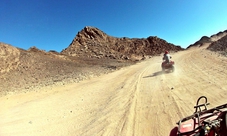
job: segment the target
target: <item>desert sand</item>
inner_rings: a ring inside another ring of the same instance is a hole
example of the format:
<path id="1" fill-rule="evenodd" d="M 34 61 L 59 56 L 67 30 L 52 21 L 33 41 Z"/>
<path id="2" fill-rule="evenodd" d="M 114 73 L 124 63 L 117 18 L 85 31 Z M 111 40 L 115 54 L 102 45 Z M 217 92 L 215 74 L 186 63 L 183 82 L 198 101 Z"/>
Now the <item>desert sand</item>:
<path id="1" fill-rule="evenodd" d="M 211 104 L 207 108 L 211 108 L 222 104 L 227 103 L 227 58 L 213 52 L 206 50 L 207 45 L 200 47 L 194 47 L 171 55 L 176 64 L 174 73 L 161 73 L 161 56 L 157 56 L 143 61 L 134 65 L 126 67 L 114 72 L 97 77 L 92 78 L 81 82 L 34 91 L 10 94 L 0 97 L 1 108 L 0 111 L 0 135 L 3 136 L 168 136 L 171 130 L 181 118 L 191 115 L 194 111 L 193 107 L 200 96 L 206 96 Z"/>

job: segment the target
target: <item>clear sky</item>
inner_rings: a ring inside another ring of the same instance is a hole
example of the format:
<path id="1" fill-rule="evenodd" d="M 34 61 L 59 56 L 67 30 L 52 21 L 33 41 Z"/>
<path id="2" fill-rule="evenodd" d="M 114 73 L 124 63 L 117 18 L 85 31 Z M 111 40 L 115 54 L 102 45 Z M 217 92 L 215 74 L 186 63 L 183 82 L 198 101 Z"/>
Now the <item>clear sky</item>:
<path id="1" fill-rule="evenodd" d="M 69 46 L 76 34 L 86 26 L 91 26 L 96 27 L 111 36 L 118 37 L 141 38 L 146 38 L 150 36 L 156 36 L 176 45 L 179 45 L 184 48 L 197 41 L 203 36 L 210 36 L 221 31 L 227 30 L 227 0 L 1 0 L 0 9 L 0 42 L 7 43 L 19 48 L 27 49 L 33 46 L 46 51 L 55 50 L 59 52 Z"/>

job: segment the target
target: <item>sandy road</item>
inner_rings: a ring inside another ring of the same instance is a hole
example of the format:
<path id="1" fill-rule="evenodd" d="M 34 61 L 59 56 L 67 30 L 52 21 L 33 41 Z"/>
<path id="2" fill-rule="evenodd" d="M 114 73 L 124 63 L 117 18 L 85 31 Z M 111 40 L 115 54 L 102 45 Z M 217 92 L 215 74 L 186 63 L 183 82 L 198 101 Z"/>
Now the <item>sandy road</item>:
<path id="1" fill-rule="evenodd" d="M 176 63 L 176 71 L 173 73 L 166 73 L 162 74 L 160 70 L 161 57 L 155 57 L 137 64 L 103 76 L 78 83 L 65 86 L 48 89 L 37 92 L 30 92 L 5 96 L 0 98 L 1 107 L 0 112 L 0 136 L 67 136 L 154 136 L 168 136 L 177 121 L 181 118 L 192 114 L 194 110 L 193 107 L 195 105 L 197 98 L 203 95 L 207 96 L 209 102 L 211 107 L 227 103 L 227 58 L 222 57 L 208 51 L 202 48 L 193 48 L 189 50 L 177 53 L 172 55 Z"/>

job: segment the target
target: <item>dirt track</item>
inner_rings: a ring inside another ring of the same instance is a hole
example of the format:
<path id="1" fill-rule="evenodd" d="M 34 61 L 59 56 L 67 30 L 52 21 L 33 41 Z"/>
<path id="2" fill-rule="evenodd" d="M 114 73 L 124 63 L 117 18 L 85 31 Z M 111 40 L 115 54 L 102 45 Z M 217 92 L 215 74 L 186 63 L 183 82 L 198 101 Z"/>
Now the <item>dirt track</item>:
<path id="1" fill-rule="evenodd" d="M 193 106 L 195 105 L 197 98 L 203 95 L 207 96 L 209 102 L 211 103 L 210 108 L 222 104 L 227 103 L 227 58 L 222 57 L 217 54 L 206 51 L 204 46 L 199 48 L 193 48 L 189 50 L 177 53 L 172 55 L 176 63 L 176 71 L 173 73 L 168 73 L 162 74 L 160 71 L 161 57 L 155 57 L 137 64 L 106 75 L 70 85 L 43 90 L 36 92 L 30 92 L 19 94 L 13 94 L 6 96 L 0 98 L 1 107 L 0 112 L 0 136 L 54 136 L 94 136 L 168 136 L 171 130 L 175 125 L 178 120 L 193 113 Z"/>

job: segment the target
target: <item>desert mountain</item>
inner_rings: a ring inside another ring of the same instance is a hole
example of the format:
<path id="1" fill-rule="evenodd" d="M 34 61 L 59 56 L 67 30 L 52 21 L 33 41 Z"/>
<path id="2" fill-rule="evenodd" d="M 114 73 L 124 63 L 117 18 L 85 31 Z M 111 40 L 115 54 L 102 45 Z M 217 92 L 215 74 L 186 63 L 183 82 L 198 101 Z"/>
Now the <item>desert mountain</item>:
<path id="1" fill-rule="evenodd" d="M 216 34 L 209 36 L 211 37 L 206 36 L 202 36 L 200 40 L 196 41 L 195 43 L 188 46 L 187 49 L 191 47 L 198 47 L 202 46 L 207 43 L 212 43 L 217 44 L 213 42 L 215 42 L 219 40 L 220 39 L 221 39 L 227 35 L 227 30 L 224 31 L 222 33 L 222 31 Z"/>
<path id="2" fill-rule="evenodd" d="M 69 46 L 60 53 L 53 51 L 45 52 L 47 51 L 40 50 L 35 47 L 31 47 L 30 49 L 26 50 L 14 47 L 8 44 L 0 43 L 0 95 L 8 92 L 35 89 L 42 87 L 53 85 L 62 85 L 67 83 L 76 82 L 95 76 L 98 76 L 129 65 L 134 64 L 139 60 L 141 60 L 151 56 L 160 55 L 165 49 L 174 52 L 184 50 L 179 46 L 169 43 L 164 40 L 157 37 L 140 38 L 125 38 L 127 37 L 119 38 L 113 37 L 106 34 L 97 28 L 91 27 L 86 27 L 78 33 Z M 215 51 L 226 50 L 226 30 L 210 37 L 204 37 L 194 45 L 199 45 L 205 42 L 213 42 L 210 47 L 210 49 Z"/>
<path id="3" fill-rule="evenodd" d="M 75 82 L 94 76 L 98 76 L 101 74 L 107 73 L 125 66 L 135 63 L 135 61 L 140 60 L 148 56 L 152 56 L 160 54 L 165 50 L 178 51 L 183 49 L 179 46 L 176 46 L 156 37 L 149 37 L 146 39 L 141 39 L 117 38 L 109 36 L 97 28 L 90 27 L 86 27 L 80 32 L 79 32 L 68 48 L 67 48 L 60 53 L 53 51 L 45 52 L 47 51 L 40 50 L 35 47 L 25 50 L 14 47 L 8 44 L 0 43 L 0 82 L 5 84 L 0 84 L 1 94 L 7 93 L 11 91 L 18 91 L 43 87 L 57 84 L 61 85 L 66 83 Z"/>
<path id="4" fill-rule="evenodd" d="M 14 91 L 19 91 L 24 90 L 36 89 L 47 86 L 54 85 L 61 85 L 72 82 L 77 82 L 90 77 L 94 76 L 98 76 L 101 74 L 107 73 L 130 64 L 133 62 L 119 62 L 116 60 L 112 60 L 111 62 L 100 59 L 95 59 L 89 58 L 91 59 L 81 58 L 79 59 L 75 57 L 66 56 L 53 51 L 48 52 L 40 50 L 35 47 L 31 47 L 30 49 L 26 50 L 20 49 L 4 43 L 0 43 L 0 91 L 0 95 L 3 94 Z"/>
<path id="5" fill-rule="evenodd" d="M 173 44 L 166 42 L 166 41 L 155 36 L 153 37 L 151 36 L 147 38 L 141 38 L 143 39 L 135 38 L 125 38 L 127 37 L 119 38 L 113 37 L 108 35 L 102 31 L 97 28 L 93 27 L 85 27 L 84 29 L 79 32 L 78 33 L 71 43 L 68 48 L 64 49 L 61 53 L 65 55 L 72 56 L 91 58 L 102 58 L 123 59 L 130 59 L 132 60 L 139 59 L 139 60 L 147 56 L 151 56 L 158 55 L 162 53 L 166 50 L 169 50 L 175 52 L 182 50 L 183 50 L 180 46 L 176 46 Z"/>
<path id="6" fill-rule="evenodd" d="M 208 48 L 209 50 L 218 52 L 222 54 L 227 56 L 227 33 L 225 36 L 218 40 L 214 42 L 212 42 Z"/>

